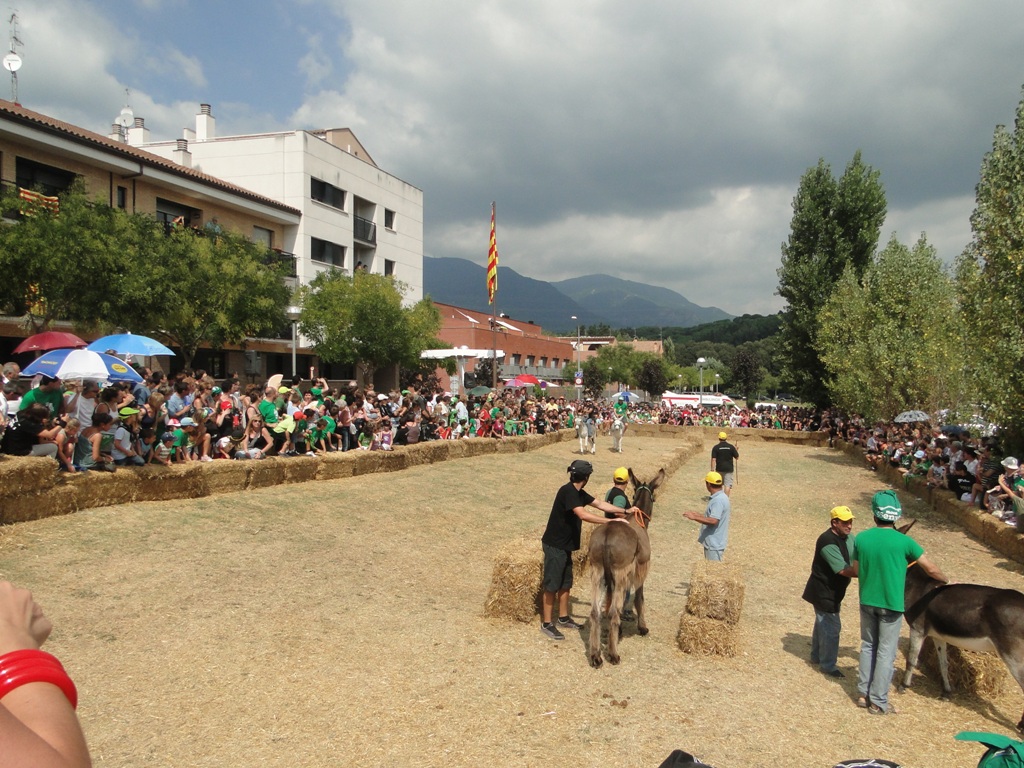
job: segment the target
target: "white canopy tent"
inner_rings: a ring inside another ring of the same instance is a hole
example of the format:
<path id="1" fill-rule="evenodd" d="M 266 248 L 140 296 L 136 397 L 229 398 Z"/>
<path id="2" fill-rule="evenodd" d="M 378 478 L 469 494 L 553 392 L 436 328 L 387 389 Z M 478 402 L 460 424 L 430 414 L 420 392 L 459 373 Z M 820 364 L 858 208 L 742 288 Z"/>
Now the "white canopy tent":
<path id="1" fill-rule="evenodd" d="M 502 359 L 506 356 L 503 350 L 480 349 L 471 349 L 464 345 L 459 348 L 427 350 L 422 351 L 420 357 L 426 360 L 438 360 L 452 357 L 456 358 L 458 372 L 456 377 L 452 379 L 451 390 L 454 395 L 458 394 L 464 378 L 467 361 L 473 359 Z"/>

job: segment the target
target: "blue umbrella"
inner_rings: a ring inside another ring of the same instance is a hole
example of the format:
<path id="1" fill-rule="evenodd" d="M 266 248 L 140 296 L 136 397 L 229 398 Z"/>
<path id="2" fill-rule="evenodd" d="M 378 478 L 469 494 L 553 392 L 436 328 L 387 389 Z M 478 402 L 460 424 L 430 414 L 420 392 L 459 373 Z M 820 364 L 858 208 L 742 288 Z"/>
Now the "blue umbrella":
<path id="1" fill-rule="evenodd" d="M 174 355 L 173 351 L 158 341 L 147 336 L 126 333 L 106 336 L 91 342 L 86 348 L 91 351 L 104 353 L 112 350 L 118 354 L 125 355 L 145 356 L 160 355 Z"/>
<path id="2" fill-rule="evenodd" d="M 630 391 L 620 391 L 616 396 L 616 398 L 625 400 L 629 402 L 635 403 L 640 401 L 641 397 L 634 392 Z"/>
<path id="3" fill-rule="evenodd" d="M 142 377 L 123 361 L 113 356 L 83 349 L 56 349 L 43 354 L 22 370 L 22 376 L 30 377 L 40 374 L 63 379 L 84 379 L 102 381 L 127 381 L 136 383 L 142 381 Z"/>

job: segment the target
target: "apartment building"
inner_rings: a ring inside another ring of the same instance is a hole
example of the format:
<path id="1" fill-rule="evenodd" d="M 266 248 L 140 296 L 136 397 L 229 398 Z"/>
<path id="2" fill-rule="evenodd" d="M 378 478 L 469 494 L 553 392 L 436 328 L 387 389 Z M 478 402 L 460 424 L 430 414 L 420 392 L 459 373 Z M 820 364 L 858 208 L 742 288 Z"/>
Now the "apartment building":
<path id="1" fill-rule="evenodd" d="M 127 130 L 127 142 L 167 159 L 240 186 L 300 211 L 299 225 L 283 234 L 283 241 L 268 244 L 295 254 L 297 279 L 304 285 L 325 269 L 344 269 L 350 274 L 359 269 L 393 276 L 410 287 L 406 299 L 411 304 L 423 298 L 423 191 L 380 168 L 350 129 L 300 130 L 218 137 L 215 118 L 209 105 L 202 104 L 194 126 L 186 129 L 182 138 L 168 142 L 151 142 L 143 121 L 136 119 L 136 128 Z"/>

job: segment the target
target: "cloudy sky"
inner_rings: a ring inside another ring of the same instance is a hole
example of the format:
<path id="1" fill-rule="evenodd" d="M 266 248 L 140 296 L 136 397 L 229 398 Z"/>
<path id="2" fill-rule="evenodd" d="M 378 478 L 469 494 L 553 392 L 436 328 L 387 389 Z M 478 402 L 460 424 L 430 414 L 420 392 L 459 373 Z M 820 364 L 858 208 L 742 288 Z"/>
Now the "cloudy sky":
<path id="1" fill-rule="evenodd" d="M 425 254 L 485 261 L 491 200 L 497 201 L 500 263 L 530 277 L 551 281 L 597 272 L 671 288 L 699 304 L 717 306 L 733 314 L 775 312 L 783 306 L 775 291 L 781 244 L 788 235 L 793 195 L 803 172 L 823 157 L 838 177 L 857 149 L 881 173 L 889 210 L 881 244 L 893 233 L 909 244 L 923 231 L 948 262 L 966 245 L 978 171 L 997 124 L 1011 124 L 1024 81 L 1024 14 L 1019 0 L 779 0 L 644 0 L 634 3 L 606 0 L 190 0 L 19 0 L 19 101 L 27 107 L 105 134 L 126 100 L 158 140 L 175 138 L 193 121 L 199 102 L 212 103 L 219 135 L 297 128 L 351 127 L 380 166 L 425 191 Z"/>

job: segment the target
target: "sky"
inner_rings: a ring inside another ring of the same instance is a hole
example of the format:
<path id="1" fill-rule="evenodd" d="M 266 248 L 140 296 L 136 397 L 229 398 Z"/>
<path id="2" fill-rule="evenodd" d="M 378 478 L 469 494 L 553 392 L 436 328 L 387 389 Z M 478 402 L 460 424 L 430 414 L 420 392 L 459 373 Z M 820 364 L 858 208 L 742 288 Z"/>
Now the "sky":
<path id="1" fill-rule="evenodd" d="M 105 134 L 125 103 L 145 119 L 154 141 L 178 138 L 203 103 L 211 103 L 219 135 L 291 129 L 351 128 L 380 167 L 424 191 L 424 255 L 486 261 L 491 201 L 496 202 L 501 266 L 547 282 L 599 273 L 673 289 L 698 304 L 738 314 L 778 312 L 777 273 L 800 177 L 823 158 L 838 178 L 858 149 L 865 163 L 880 171 L 889 209 L 878 247 L 893 236 L 910 245 L 923 233 L 948 264 L 967 246 L 979 168 L 998 124 L 1012 125 L 1024 81 L 1024 12 L 1018 0 L 778 0 L 640 0 L 315 0 L 21 0 L 3 10 L 18 17 L 18 100 L 26 107 Z M 12 95 L 0 79 L 0 96 Z"/>

